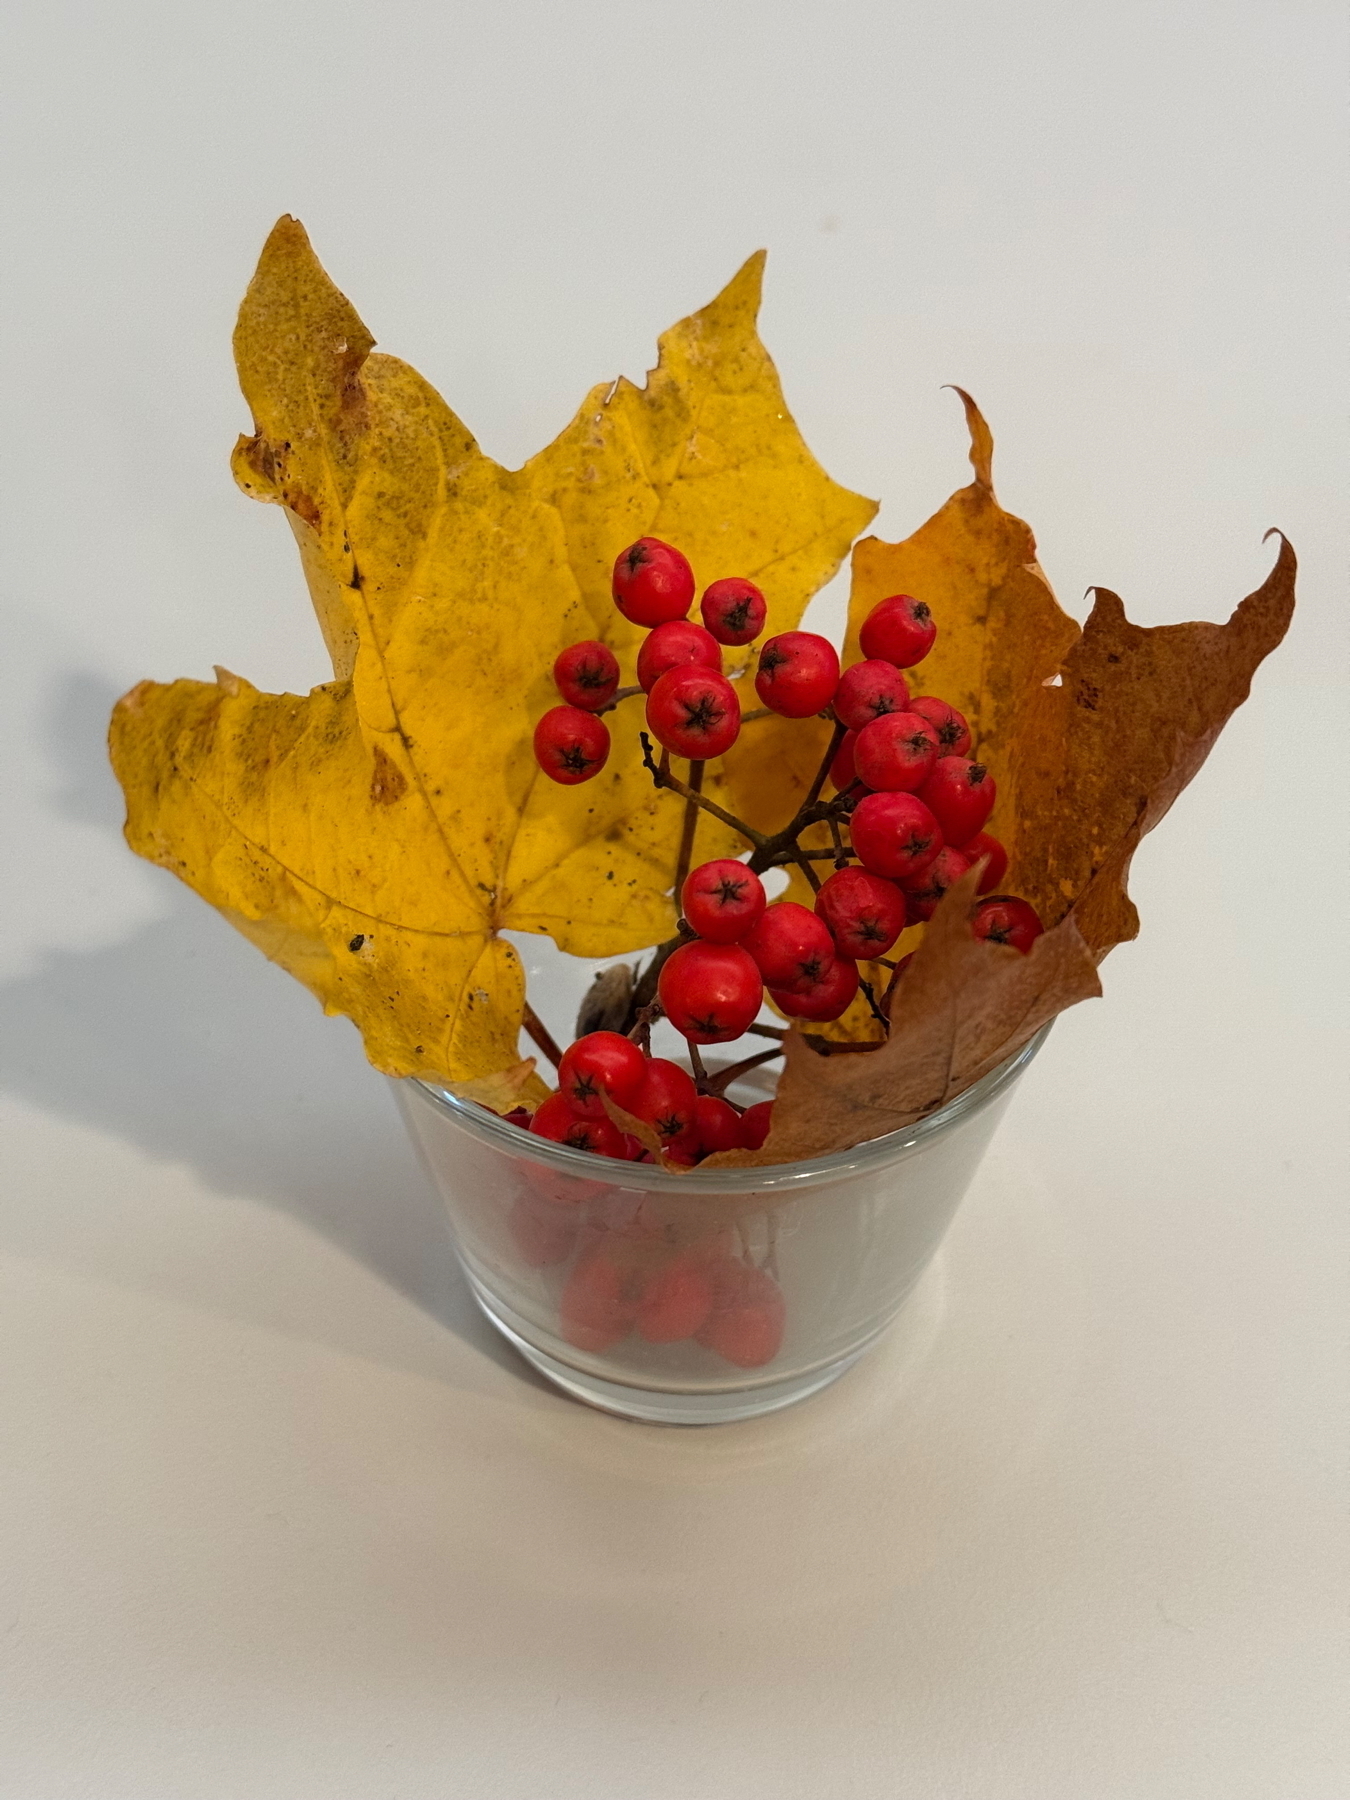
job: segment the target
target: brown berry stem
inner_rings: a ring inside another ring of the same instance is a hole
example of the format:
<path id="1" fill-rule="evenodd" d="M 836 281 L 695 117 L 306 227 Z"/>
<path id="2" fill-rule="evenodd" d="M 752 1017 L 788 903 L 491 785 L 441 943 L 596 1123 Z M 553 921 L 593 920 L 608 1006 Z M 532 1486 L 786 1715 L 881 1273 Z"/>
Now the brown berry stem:
<path id="1" fill-rule="evenodd" d="M 787 1030 L 783 1028 L 769 1026 L 758 1023 L 753 1023 L 747 1027 L 747 1033 L 778 1040 L 780 1043 L 786 1039 L 789 1034 Z"/>
<path id="2" fill-rule="evenodd" d="M 792 860 L 797 863 L 814 892 L 818 892 L 822 885 L 812 866 L 810 858 L 795 842 L 792 847 Z"/>
<path id="3" fill-rule="evenodd" d="M 616 708 L 620 702 L 645 692 L 640 685 L 633 685 L 619 688 L 604 705 L 595 709 L 597 715 L 608 712 Z"/>
<path id="4" fill-rule="evenodd" d="M 530 1005 L 526 1001 L 523 1018 L 523 1025 L 526 1032 L 542 1053 L 556 1068 L 560 1065 L 563 1053 L 546 1026 Z"/>
<path id="5" fill-rule="evenodd" d="M 636 1043 L 646 1057 L 651 1055 L 650 1039 L 652 1025 L 664 1015 L 664 1009 L 658 999 L 638 1009 L 635 1022 L 627 1034 Z"/>
<path id="6" fill-rule="evenodd" d="M 878 1004 L 873 987 L 869 982 L 860 978 L 859 987 L 866 999 L 872 1015 L 884 1027 L 888 1028 L 888 1020 Z"/>
<path id="7" fill-rule="evenodd" d="M 690 1040 L 688 1044 L 688 1051 L 697 1089 L 700 1094 L 710 1093 L 709 1077 L 697 1045 Z"/>
<path id="8" fill-rule="evenodd" d="M 769 844 L 770 840 L 680 780 L 669 772 L 668 755 L 663 755 L 660 767 L 655 761 L 650 740 L 646 732 L 640 732 L 644 763 L 658 788 L 665 787 L 682 796 L 735 830 L 758 850 Z"/>
<path id="9" fill-rule="evenodd" d="M 713 1094 L 723 1094 L 726 1087 L 740 1076 L 751 1069 L 776 1058 L 783 1054 L 781 1047 L 775 1047 L 745 1058 L 726 1068 L 718 1071 L 716 1075 L 708 1079 L 706 1091 Z"/>
<path id="10" fill-rule="evenodd" d="M 822 790 L 835 756 L 846 733 L 846 727 L 836 720 L 827 749 L 801 809 L 803 813 L 813 807 L 818 799 Z"/>
<path id="11" fill-rule="evenodd" d="M 701 795 L 704 776 L 705 764 L 703 760 L 691 760 L 689 771 L 689 784 L 690 795 L 686 800 L 682 834 L 677 859 L 674 887 L 674 896 L 676 907 L 680 906 L 684 882 L 689 872 L 698 814 L 698 799 Z"/>

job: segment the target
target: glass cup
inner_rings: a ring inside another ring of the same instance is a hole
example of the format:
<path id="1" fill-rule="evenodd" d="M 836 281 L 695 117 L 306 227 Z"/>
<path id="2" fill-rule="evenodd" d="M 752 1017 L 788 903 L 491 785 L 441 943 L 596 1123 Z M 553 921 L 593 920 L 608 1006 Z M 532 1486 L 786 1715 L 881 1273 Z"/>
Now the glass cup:
<path id="1" fill-rule="evenodd" d="M 935 1253 L 1020 1077 L 1048 1034 L 1048 1025 L 1013 1057 L 943 1108 L 911 1126 L 828 1157 L 767 1167 L 669 1173 L 650 1164 L 615 1161 L 534 1137 L 486 1110 L 416 1078 L 393 1082 L 405 1120 L 449 1212 L 458 1253 L 473 1293 L 485 1315 L 528 1361 L 565 1392 L 605 1411 L 649 1422 L 700 1424 L 741 1420 L 795 1403 L 838 1379 L 880 1336 L 896 1316 Z M 736 1089 L 741 1100 L 765 1098 L 754 1071 Z"/>

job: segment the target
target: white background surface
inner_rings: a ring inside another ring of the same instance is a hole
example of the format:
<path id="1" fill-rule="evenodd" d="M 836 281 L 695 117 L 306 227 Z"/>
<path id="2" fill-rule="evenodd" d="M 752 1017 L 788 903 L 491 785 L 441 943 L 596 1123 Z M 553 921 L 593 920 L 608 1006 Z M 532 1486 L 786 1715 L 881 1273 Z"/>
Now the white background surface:
<path id="1" fill-rule="evenodd" d="M 7 853 L 0 973 L 3 1793 L 18 1800 L 785 1800 L 1332 1800 L 1350 1791 L 1345 1695 L 1344 809 L 1343 22 L 1335 4 L 527 4 L 25 2 L 7 31 L 3 744 Z M 1300 611 L 1287 644 L 1136 868 L 1144 935 L 1106 965 L 1107 998 L 1064 1019 L 1032 1072 L 904 1330 L 832 1392 L 780 1418 L 692 1435 L 619 1424 L 546 1392 L 474 1318 L 438 1212 L 356 1040 L 184 890 L 127 854 L 101 740 L 108 705 L 134 679 L 232 669 L 300 692 L 327 672 L 284 521 L 233 490 L 226 455 L 246 419 L 228 356 L 233 314 L 268 226 L 294 210 L 383 345 L 421 367 L 499 458 L 515 464 L 556 432 L 593 379 L 648 367 L 656 332 L 708 298 L 755 246 L 771 247 L 763 330 L 807 438 L 835 477 L 885 499 L 879 530 L 903 535 L 968 476 L 953 380 L 977 394 L 997 434 L 1000 497 L 1035 524 L 1046 569 L 1072 609 L 1090 581 L 1115 586 L 1140 621 L 1223 616 L 1269 567 L 1262 531 L 1284 527 L 1302 558 Z"/>

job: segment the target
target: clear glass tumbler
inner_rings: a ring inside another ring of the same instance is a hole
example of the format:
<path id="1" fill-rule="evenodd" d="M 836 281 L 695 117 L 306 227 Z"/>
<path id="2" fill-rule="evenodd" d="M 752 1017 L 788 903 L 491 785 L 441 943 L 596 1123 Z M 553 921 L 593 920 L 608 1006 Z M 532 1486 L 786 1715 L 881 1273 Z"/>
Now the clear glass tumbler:
<path id="1" fill-rule="evenodd" d="M 456 1246 L 474 1295 L 489 1320 L 542 1373 L 567 1393 L 606 1411 L 649 1422 L 700 1424 L 739 1420 L 781 1408 L 820 1390 L 845 1372 L 891 1324 L 936 1251 L 1021 1075 L 1048 1034 L 1048 1025 L 1013 1057 L 944 1108 L 900 1131 L 821 1159 L 751 1169 L 664 1171 L 649 1164 L 614 1161 L 532 1137 L 481 1108 L 414 1078 L 393 1083 L 408 1127 L 449 1210 Z M 750 1077 L 737 1097 L 763 1098 Z"/>

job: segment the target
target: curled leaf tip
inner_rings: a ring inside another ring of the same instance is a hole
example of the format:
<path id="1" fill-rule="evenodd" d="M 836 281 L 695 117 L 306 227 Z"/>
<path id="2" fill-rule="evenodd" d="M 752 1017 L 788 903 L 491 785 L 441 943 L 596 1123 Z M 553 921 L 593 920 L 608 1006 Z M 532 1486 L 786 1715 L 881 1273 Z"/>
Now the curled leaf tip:
<path id="1" fill-rule="evenodd" d="M 1091 597 L 1093 604 L 1093 618 L 1100 623 L 1123 621 L 1126 617 L 1123 602 L 1115 592 L 1107 588 L 1093 585 L 1087 589 L 1085 597 Z"/>
<path id="2" fill-rule="evenodd" d="M 978 406 L 970 394 L 956 384 L 946 384 L 949 389 L 958 395 L 963 405 L 970 437 L 969 458 L 978 486 L 993 494 L 992 463 L 994 442 L 991 431 Z"/>

